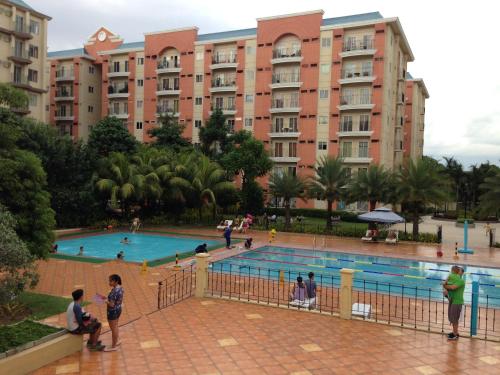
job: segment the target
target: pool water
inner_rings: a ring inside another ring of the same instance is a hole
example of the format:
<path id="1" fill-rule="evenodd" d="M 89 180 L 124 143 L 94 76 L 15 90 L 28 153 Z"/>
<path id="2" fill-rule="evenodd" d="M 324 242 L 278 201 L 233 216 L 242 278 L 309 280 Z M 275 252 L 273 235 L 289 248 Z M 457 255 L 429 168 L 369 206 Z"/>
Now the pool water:
<path id="1" fill-rule="evenodd" d="M 386 293 L 424 298 L 443 300 L 441 282 L 447 278 L 451 268 L 450 264 L 423 262 L 411 260 L 333 252 L 298 249 L 269 246 L 265 246 L 215 263 L 212 268 L 217 271 L 256 275 L 278 279 L 280 270 L 284 271 L 285 279 L 293 282 L 299 274 L 305 278 L 308 272 L 314 271 L 316 282 L 328 286 L 340 286 L 340 269 L 345 268 L 355 269 L 354 288 L 358 290 L 376 291 Z M 480 288 L 480 304 L 486 304 L 500 306 L 500 269 L 470 266 L 464 266 L 466 286 L 464 297 L 466 302 L 470 302 L 472 281 L 478 281 Z"/>
<path id="2" fill-rule="evenodd" d="M 192 251 L 199 245 L 205 243 L 210 247 L 214 245 L 221 244 L 221 241 L 182 237 L 137 233 L 135 234 L 123 232 L 90 236 L 78 238 L 57 241 L 58 247 L 58 252 L 63 254 L 74 255 L 78 254 L 80 246 L 84 246 L 84 256 L 111 259 L 115 259 L 118 251 L 124 251 L 125 257 L 125 261 L 142 262 L 144 260 L 150 261 L 175 255 L 176 252 L 181 253 Z M 119 242 L 126 236 L 130 243 L 125 245 Z"/>

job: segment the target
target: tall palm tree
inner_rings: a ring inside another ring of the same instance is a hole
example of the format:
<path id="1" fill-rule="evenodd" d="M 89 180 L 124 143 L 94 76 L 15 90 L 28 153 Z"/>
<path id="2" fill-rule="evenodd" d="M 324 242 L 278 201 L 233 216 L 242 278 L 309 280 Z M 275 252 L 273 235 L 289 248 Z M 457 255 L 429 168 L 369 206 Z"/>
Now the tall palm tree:
<path id="1" fill-rule="evenodd" d="M 104 165 L 101 166 L 95 177 L 96 182 L 95 185 L 98 190 L 107 195 L 112 207 L 120 207 L 122 213 L 127 214 L 130 203 L 132 200 L 140 198 L 144 183 L 144 179 L 137 173 L 137 167 L 129 162 L 128 157 L 122 153 L 111 153 L 108 158 L 104 160 Z"/>
<path id="2" fill-rule="evenodd" d="M 444 169 L 445 174 L 453 181 L 453 184 L 455 196 L 455 202 L 457 205 L 458 210 L 458 203 L 460 196 L 460 192 L 462 184 L 463 184 L 464 172 L 462 164 L 457 161 L 454 157 L 443 157 L 445 162 Z"/>
<path id="3" fill-rule="evenodd" d="M 269 188 L 273 196 L 277 198 L 282 198 L 285 206 L 285 229 L 289 229 L 290 225 L 290 203 L 293 198 L 300 198 L 304 200 L 306 199 L 306 192 L 307 184 L 305 180 L 301 177 L 291 173 L 286 172 L 284 173 L 273 173 L 270 177 L 269 184 Z"/>
<path id="4" fill-rule="evenodd" d="M 136 168 L 136 173 L 142 187 L 139 198 L 143 201 L 145 206 L 149 206 L 152 202 L 156 202 L 161 198 L 163 191 L 161 184 L 160 175 L 159 173 L 160 169 L 167 160 L 159 149 L 151 148 L 144 148 L 131 158 Z"/>
<path id="5" fill-rule="evenodd" d="M 327 201 L 327 212 L 328 210 L 326 225 L 328 230 L 332 230 L 332 210 L 333 202 L 341 200 L 345 195 L 345 191 L 349 180 L 341 158 L 329 156 L 323 156 L 319 161 L 318 165 L 315 169 L 315 175 L 311 180 L 308 190 L 308 195 L 309 197 Z"/>
<path id="6" fill-rule="evenodd" d="M 416 161 L 408 160 L 401 170 L 399 176 L 399 192 L 403 202 L 410 208 L 412 214 L 413 228 L 413 235 L 415 239 L 419 233 L 419 225 L 420 213 L 430 204 L 438 204 L 445 201 L 448 195 L 447 190 L 448 186 L 446 181 L 435 166 L 425 160 L 420 159 Z"/>
<path id="7" fill-rule="evenodd" d="M 367 170 L 360 171 L 350 187 L 350 193 L 352 197 L 358 201 L 369 201 L 369 211 L 373 211 L 375 209 L 377 202 L 388 202 L 389 200 L 391 184 L 391 174 L 380 165 L 370 165 Z"/>
<path id="8" fill-rule="evenodd" d="M 479 198 L 480 202 L 481 211 L 487 214 L 497 214 L 499 210 L 500 206 L 500 169 L 497 169 L 494 175 L 489 177 L 486 177 L 483 183 L 480 185 L 481 189 L 485 191 Z"/>

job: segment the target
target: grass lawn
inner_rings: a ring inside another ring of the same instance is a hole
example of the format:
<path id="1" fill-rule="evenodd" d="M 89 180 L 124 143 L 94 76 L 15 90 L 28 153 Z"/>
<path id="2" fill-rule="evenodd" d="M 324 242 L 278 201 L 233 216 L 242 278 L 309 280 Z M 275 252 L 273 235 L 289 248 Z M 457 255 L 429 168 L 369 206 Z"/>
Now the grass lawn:
<path id="1" fill-rule="evenodd" d="M 61 329 L 52 327 L 31 321 L 23 321 L 17 324 L 8 326 L 0 326 L 0 354 L 8 350 L 32 341 L 38 340 L 53 333 L 61 331 Z"/>
<path id="2" fill-rule="evenodd" d="M 24 292 L 19 296 L 19 301 L 27 306 L 31 312 L 28 318 L 35 320 L 41 320 L 53 315 L 59 314 L 65 312 L 72 299 L 49 295 L 29 292 Z M 89 304 L 86 301 L 83 305 Z"/>

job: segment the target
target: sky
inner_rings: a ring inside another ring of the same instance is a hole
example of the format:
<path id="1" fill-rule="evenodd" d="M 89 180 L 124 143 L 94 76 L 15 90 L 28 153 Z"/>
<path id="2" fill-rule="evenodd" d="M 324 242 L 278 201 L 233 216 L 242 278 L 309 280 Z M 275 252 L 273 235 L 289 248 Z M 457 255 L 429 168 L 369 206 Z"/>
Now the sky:
<path id="1" fill-rule="evenodd" d="M 256 18 L 319 9 L 324 10 L 324 18 L 378 11 L 385 17 L 399 17 L 415 58 L 408 66 L 408 71 L 416 78 L 423 78 L 430 95 L 426 105 L 424 154 L 434 157 L 453 156 L 466 166 L 487 161 L 500 165 L 500 49 L 498 12 L 500 8 L 496 1 L 480 0 L 473 1 L 461 0 L 425 0 L 409 2 L 398 0 L 321 1 L 317 0 L 254 0 L 248 1 L 226 0 L 185 0 L 181 1 L 161 0 L 70 0 L 25 0 L 35 9 L 52 17 L 49 24 L 48 43 L 50 51 L 80 47 L 100 26 L 104 26 L 124 38 L 126 42 L 141 41 L 145 32 L 197 25 L 200 34 L 235 29 L 256 27 Z"/>

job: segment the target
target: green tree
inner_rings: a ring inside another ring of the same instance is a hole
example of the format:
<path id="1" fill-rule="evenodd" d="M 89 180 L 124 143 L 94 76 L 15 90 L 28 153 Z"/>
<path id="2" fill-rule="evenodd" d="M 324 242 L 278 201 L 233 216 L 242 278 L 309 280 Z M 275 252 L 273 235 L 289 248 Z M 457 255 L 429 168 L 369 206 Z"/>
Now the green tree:
<path id="1" fill-rule="evenodd" d="M 454 198 L 458 210 L 458 202 L 459 202 L 463 184 L 464 174 L 463 166 L 453 157 L 443 157 L 444 161 L 445 161 L 444 170 L 445 175 L 452 181 L 452 188 L 454 192 L 455 198 Z"/>
<path id="2" fill-rule="evenodd" d="M 264 194 L 263 190 L 259 184 L 255 181 L 247 181 L 244 186 L 240 193 L 241 199 L 241 206 L 242 210 L 246 213 L 251 213 L 255 215 L 261 214 L 264 210 Z"/>
<path id="3" fill-rule="evenodd" d="M 90 149 L 96 152 L 96 154 L 102 157 L 106 157 L 113 152 L 122 152 L 130 155 L 136 150 L 137 144 L 136 139 L 132 136 L 124 125 L 122 121 L 114 117 L 106 117 L 98 122 L 92 129 L 89 136 L 88 145 Z"/>
<path id="4" fill-rule="evenodd" d="M 274 197 L 283 199 L 283 202 L 285 210 L 285 229 L 290 229 L 290 217 L 291 219 L 290 210 L 291 200 L 295 198 L 306 200 L 306 194 L 307 184 L 305 180 L 301 177 L 291 173 L 286 172 L 284 173 L 274 173 L 270 176 L 269 185 L 270 192 Z"/>
<path id="5" fill-rule="evenodd" d="M 224 153 L 229 142 L 228 137 L 230 130 L 229 126 L 226 121 L 226 117 L 223 113 L 221 109 L 216 108 L 212 113 L 208 121 L 200 128 L 199 137 L 201 144 L 201 149 L 204 154 L 216 160 L 219 155 Z"/>
<path id="6" fill-rule="evenodd" d="M 7 83 L 0 83 L 0 105 L 9 107 L 12 109 L 23 109 L 28 107 L 29 99 L 26 93 L 22 90 L 18 89 Z"/>
<path id="7" fill-rule="evenodd" d="M 440 173 L 438 168 L 425 159 L 421 159 L 416 161 L 408 160 L 401 170 L 399 177 L 399 184 L 400 194 L 403 204 L 410 208 L 412 216 L 413 226 L 413 237 L 417 239 L 419 232 L 419 226 L 420 214 L 429 204 L 438 204 L 444 202 L 447 198 L 448 185 L 446 181 Z"/>
<path id="8" fill-rule="evenodd" d="M 486 214 L 493 214 L 498 215 L 498 211 L 500 210 L 500 168 L 496 167 L 492 168 L 494 174 L 492 176 L 486 177 L 480 187 L 484 192 L 479 196 L 480 207 L 481 211 Z"/>
<path id="9" fill-rule="evenodd" d="M 3 205 L 0 204 L 0 273 L 2 276 L 0 279 L 0 308 L 8 308 L 8 304 L 15 300 L 18 295 L 27 287 L 34 287 L 38 280 L 38 275 L 36 274 L 35 257 L 31 255 L 26 245 L 18 236 L 15 230 L 16 226 L 16 222 L 14 218 Z"/>
<path id="10" fill-rule="evenodd" d="M 391 174 L 380 165 L 370 165 L 367 170 L 361 170 L 353 180 L 350 186 L 350 193 L 353 199 L 360 201 L 369 201 L 369 211 L 373 211 L 375 209 L 377 202 L 388 202 L 390 198 L 389 197 L 391 193 Z"/>
<path id="11" fill-rule="evenodd" d="M 176 119 L 172 116 L 167 114 L 160 117 L 159 121 L 160 127 L 155 128 L 148 130 L 151 137 L 155 138 L 154 145 L 162 147 L 172 148 L 174 151 L 179 152 L 181 149 L 190 147 L 191 145 L 188 139 L 182 137 L 185 126 L 178 123 Z"/>
<path id="12" fill-rule="evenodd" d="M 327 201 L 327 209 L 328 213 L 326 221 L 326 226 L 328 230 L 332 230 L 332 207 L 334 202 L 342 199 L 345 197 L 346 189 L 349 180 L 341 158 L 329 156 L 323 156 L 319 161 L 318 165 L 315 169 L 315 175 L 311 180 L 308 191 L 309 197 Z"/>

